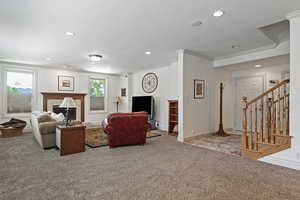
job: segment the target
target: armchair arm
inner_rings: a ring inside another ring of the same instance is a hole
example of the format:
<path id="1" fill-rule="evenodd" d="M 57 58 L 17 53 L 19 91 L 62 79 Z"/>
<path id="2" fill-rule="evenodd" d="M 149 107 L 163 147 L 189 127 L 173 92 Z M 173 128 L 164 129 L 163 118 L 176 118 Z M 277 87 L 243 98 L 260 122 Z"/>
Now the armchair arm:
<path id="1" fill-rule="evenodd" d="M 146 131 L 150 131 L 151 129 L 151 125 L 148 123 L 146 123 L 146 125 L 144 127 Z"/>
<path id="2" fill-rule="evenodd" d="M 112 133 L 113 129 L 110 125 L 108 125 L 104 128 L 104 132 L 108 135 L 110 135 Z"/>

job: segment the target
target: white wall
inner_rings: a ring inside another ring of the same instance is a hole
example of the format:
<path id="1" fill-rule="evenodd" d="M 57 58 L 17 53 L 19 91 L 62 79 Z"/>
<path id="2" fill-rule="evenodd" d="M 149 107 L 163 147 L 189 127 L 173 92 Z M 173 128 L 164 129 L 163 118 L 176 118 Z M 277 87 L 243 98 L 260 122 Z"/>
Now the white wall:
<path id="1" fill-rule="evenodd" d="M 126 97 L 121 97 L 122 102 L 119 107 L 119 112 L 131 112 L 131 91 L 131 79 L 132 79 L 130 74 L 124 74 L 120 76 L 120 91 L 122 87 L 126 89 Z M 121 93 L 120 95 L 121 96 Z"/>
<path id="2" fill-rule="evenodd" d="M 234 67 L 212 68 L 212 61 L 197 55 L 191 53 L 186 49 L 183 54 L 183 58 L 179 58 L 179 80 L 182 87 L 179 92 L 181 101 L 183 102 L 181 110 L 183 110 L 182 121 L 184 127 L 179 126 L 182 133 L 184 134 L 178 138 L 180 139 L 190 137 L 197 135 L 216 132 L 219 126 L 219 116 L 220 112 L 219 108 L 220 100 L 220 82 L 224 82 L 223 101 L 223 125 L 225 130 L 234 128 L 235 111 L 236 107 L 240 108 L 241 106 L 240 102 L 235 102 L 235 79 L 238 78 L 253 76 L 263 76 L 265 81 L 265 89 L 267 89 L 273 85 L 268 84 L 270 80 L 282 80 L 282 73 L 289 71 L 289 64 L 277 64 L 274 61 L 272 66 L 264 67 L 261 68 L 247 67 L 243 69 L 242 66 L 237 65 Z M 195 100 L 193 97 L 193 84 L 194 79 L 206 80 L 205 99 Z M 180 64 L 180 59 L 182 59 L 182 64 Z"/>
<path id="3" fill-rule="evenodd" d="M 168 66 L 151 70 L 135 73 L 131 75 L 131 81 L 130 85 L 131 89 L 131 96 L 139 96 L 152 95 L 155 100 L 155 114 L 154 119 L 158 121 L 160 129 L 164 130 L 168 130 L 168 100 L 178 99 L 178 70 L 177 63 L 174 63 Z M 142 88 L 142 80 L 144 75 L 150 72 L 155 72 L 158 78 L 158 86 L 155 92 L 151 94 L 145 93 Z"/>
<path id="4" fill-rule="evenodd" d="M 216 132 L 219 125 L 219 111 L 220 89 L 219 85 L 221 81 L 225 83 L 225 87 L 223 99 L 223 118 L 224 128 L 232 128 L 233 111 L 233 107 L 231 103 L 232 95 L 232 80 L 231 71 L 223 68 L 217 69 L 212 67 L 214 62 L 204 57 L 199 56 L 192 53 L 188 50 L 182 50 L 178 52 L 178 63 L 179 75 L 178 79 L 180 83 L 179 94 L 179 105 L 181 112 L 179 112 L 179 135 L 178 140 L 182 141 L 186 138 L 198 135 Z M 205 80 L 205 99 L 194 99 L 194 79 Z"/>
<path id="5" fill-rule="evenodd" d="M 25 69 L 30 69 L 36 72 L 37 76 L 36 84 L 37 88 L 37 101 L 33 109 L 35 111 L 42 111 L 43 98 L 40 92 L 58 92 L 58 75 L 75 76 L 75 91 L 71 93 L 83 93 L 88 94 L 88 83 L 89 77 L 102 78 L 106 78 L 108 81 L 108 92 L 107 113 L 94 113 L 89 112 L 89 99 L 87 94 L 85 101 L 85 121 L 94 122 L 100 123 L 108 114 L 112 112 L 116 112 L 116 104 L 113 103 L 113 98 L 120 95 L 120 76 L 108 75 L 101 74 L 97 73 L 90 73 L 78 72 L 66 70 L 52 69 L 36 67 L 29 68 L 25 66 Z M 2 102 L 2 89 L 0 95 L 1 96 L 0 121 L 5 121 L 9 119 L 4 117 Z M 1 68 L 0 69 L 1 76 L 3 79 L 3 71 L 4 67 L 22 68 L 22 66 L 4 65 L 0 64 Z M 29 122 L 29 118 L 25 117 L 24 119 Z"/>
<path id="6" fill-rule="evenodd" d="M 265 91 L 270 88 L 274 86 L 273 84 L 270 84 L 270 80 L 278 80 L 278 81 L 282 80 L 282 75 L 287 72 L 289 72 L 289 64 L 278 64 L 279 65 L 275 64 L 275 62 L 273 66 L 264 67 L 260 68 L 254 68 L 253 65 L 251 69 L 236 70 L 232 71 L 231 87 L 232 91 L 230 92 L 232 95 L 228 97 L 229 98 L 224 100 L 228 102 L 232 102 L 232 111 L 231 115 L 232 119 L 230 119 L 230 123 L 232 123 L 231 128 L 234 128 L 235 115 L 235 111 L 238 107 L 238 109 L 242 109 L 241 106 L 241 99 L 240 97 L 240 101 L 237 102 L 236 95 L 236 82 L 235 84 L 236 79 L 246 78 L 250 77 L 259 76 L 264 78 L 264 89 Z M 248 99 L 249 102 L 253 99 Z"/>
<path id="7" fill-rule="evenodd" d="M 205 58 L 200 57 L 193 55 L 188 54 L 185 50 L 182 57 L 183 60 L 182 65 L 178 68 L 182 68 L 181 73 L 179 78 L 182 82 L 183 87 L 180 93 L 181 96 L 179 101 L 181 110 L 179 113 L 181 118 L 180 122 L 183 123 L 183 127 L 179 127 L 180 135 L 179 140 L 204 133 L 208 133 L 212 132 L 211 116 L 211 109 L 212 105 L 211 100 L 211 95 L 212 87 L 215 87 L 212 83 L 213 75 L 213 62 Z M 194 79 L 205 80 L 205 99 L 194 99 Z"/>
<path id="8" fill-rule="evenodd" d="M 221 80 L 224 83 L 223 100 L 223 125 L 225 130 L 234 128 L 235 115 L 235 111 L 236 107 L 241 110 L 241 102 L 236 102 L 235 89 L 236 91 L 235 84 L 235 80 L 239 78 L 254 76 L 264 76 L 264 82 L 265 90 L 269 89 L 269 88 L 274 86 L 269 83 L 270 80 L 282 80 L 282 74 L 289 71 L 289 64 L 280 64 L 278 65 L 274 64 L 274 66 L 270 67 L 255 68 L 238 70 L 234 70 L 227 67 L 220 68 L 218 69 L 216 68 L 212 71 L 213 75 L 213 80 L 212 84 L 214 85 L 215 91 L 211 94 L 211 98 L 214 99 L 214 105 L 211 106 L 212 118 L 212 126 L 214 131 L 218 130 L 219 122 L 219 116 L 220 112 L 219 107 L 219 101 L 220 91 L 219 84 Z"/>
<path id="9" fill-rule="evenodd" d="M 213 131 L 217 131 L 219 127 L 220 119 L 220 82 L 223 82 L 223 127 L 225 131 L 229 129 L 232 129 L 234 124 L 234 90 L 234 82 L 232 78 L 232 74 L 231 71 L 225 68 L 221 68 L 223 69 L 214 69 L 212 73 L 213 73 L 212 86 L 212 90 L 211 97 L 213 105 L 211 107 L 212 116 L 211 117 L 211 123 L 213 130 Z"/>
<path id="10" fill-rule="evenodd" d="M 299 134 L 300 126 L 300 103 L 299 105 L 300 99 L 300 85 L 299 81 L 300 73 L 300 37 L 299 39 L 300 31 L 300 11 L 296 11 L 295 13 L 291 13 L 288 17 L 290 21 L 290 35 L 291 33 L 290 40 L 291 44 L 290 55 L 291 62 L 290 67 L 290 124 L 290 134 L 293 136 L 292 141 L 292 147 L 289 149 L 272 155 L 261 159 L 263 161 L 292 168 L 300 170 L 300 132 Z"/>
<path id="11" fill-rule="evenodd" d="M 232 77 L 233 79 L 237 78 L 253 76 L 263 76 L 264 78 L 264 83 L 265 89 L 268 89 L 272 87 L 273 85 L 268 82 L 271 80 L 282 80 L 282 74 L 290 71 L 290 67 L 289 64 L 282 64 L 278 65 L 274 64 L 274 66 L 270 67 L 255 68 L 242 70 L 236 70 L 232 72 Z"/>

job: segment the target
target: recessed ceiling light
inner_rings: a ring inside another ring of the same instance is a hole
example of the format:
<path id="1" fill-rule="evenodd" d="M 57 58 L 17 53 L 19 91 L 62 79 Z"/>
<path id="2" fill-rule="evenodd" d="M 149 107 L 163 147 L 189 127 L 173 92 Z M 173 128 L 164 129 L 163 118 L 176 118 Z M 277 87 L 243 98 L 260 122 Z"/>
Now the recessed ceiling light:
<path id="1" fill-rule="evenodd" d="M 103 56 L 95 54 L 90 54 L 92 55 L 89 55 L 90 60 L 92 61 L 96 61 L 96 62 L 100 61 Z"/>
<path id="2" fill-rule="evenodd" d="M 213 15 L 215 17 L 220 17 L 224 15 L 224 11 L 220 10 L 218 10 L 214 12 Z"/>
<path id="3" fill-rule="evenodd" d="M 262 67 L 262 65 L 258 64 L 253 67 L 258 68 Z"/>
<path id="4" fill-rule="evenodd" d="M 233 44 L 232 49 L 236 49 L 240 48 L 240 45 L 234 45 Z"/>
<path id="5" fill-rule="evenodd" d="M 145 54 L 147 55 L 151 55 L 151 52 L 150 51 L 146 51 Z"/>
<path id="6" fill-rule="evenodd" d="M 67 31 L 69 32 L 65 32 L 66 35 L 71 36 L 75 36 L 75 33 L 73 32 L 71 32 Z"/>
<path id="7" fill-rule="evenodd" d="M 45 60 L 50 61 L 52 59 L 48 57 L 46 58 L 45 59 Z"/>
<path id="8" fill-rule="evenodd" d="M 193 27 L 197 27 L 202 25 L 202 22 L 200 21 L 196 21 L 191 24 Z"/>

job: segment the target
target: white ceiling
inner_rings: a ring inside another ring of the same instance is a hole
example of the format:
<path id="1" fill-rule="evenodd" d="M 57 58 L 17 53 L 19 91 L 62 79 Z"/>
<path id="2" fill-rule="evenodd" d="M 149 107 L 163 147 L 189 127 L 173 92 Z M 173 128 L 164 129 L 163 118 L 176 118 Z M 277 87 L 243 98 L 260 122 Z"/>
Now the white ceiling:
<path id="1" fill-rule="evenodd" d="M 260 28 L 284 20 L 287 13 L 300 9 L 300 0 L 189 0 L 107 0 L 41 0 L 1 0 L 0 7 L 0 59 L 6 61 L 22 62 L 53 67 L 58 67 L 66 65 L 79 70 L 90 70 L 107 73 L 113 73 L 132 72 L 149 68 L 164 66 L 176 60 L 176 49 L 189 49 L 214 58 L 226 56 L 242 51 L 254 49 L 275 43 L 258 29 Z M 89 61 L 87 56 L 92 53 L 97 53 L 104 56 L 103 60 L 97 63 Z M 226 11 L 224 17 L 216 18 L 211 16 L 213 12 L 219 9 Z M 204 23 L 199 27 L 192 27 L 191 23 L 200 20 Z M 76 33 L 75 37 L 70 37 L 65 35 L 66 30 Z M 240 49 L 231 49 L 232 45 L 239 45 Z M 148 50 L 153 53 L 149 56 L 144 53 Z M 46 61 L 45 57 L 50 57 L 51 61 Z"/>
<path id="2" fill-rule="evenodd" d="M 290 56 L 288 55 L 283 55 L 281 56 L 277 56 L 264 59 L 260 59 L 258 60 L 240 63 L 236 64 L 228 65 L 225 67 L 216 68 L 216 70 L 236 71 L 241 70 L 261 70 L 263 71 L 264 69 L 276 66 L 289 66 L 290 64 Z M 261 65 L 261 68 L 255 68 L 255 65 Z"/>

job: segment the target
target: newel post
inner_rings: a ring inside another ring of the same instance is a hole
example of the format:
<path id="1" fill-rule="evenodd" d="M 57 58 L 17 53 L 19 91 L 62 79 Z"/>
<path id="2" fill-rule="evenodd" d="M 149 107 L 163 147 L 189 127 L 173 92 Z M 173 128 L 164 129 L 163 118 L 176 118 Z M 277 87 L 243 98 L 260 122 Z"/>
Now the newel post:
<path id="1" fill-rule="evenodd" d="M 243 124 L 243 129 L 242 144 L 243 149 L 247 149 L 248 145 L 247 139 L 248 141 L 247 134 L 247 112 L 248 104 L 247 106 L 248 100 L 247 102 L 247 97 L 243 96 L 245 97 L 242 97 L 242 101 L 243 115 L 243 120 L 242 118 Z"/>

